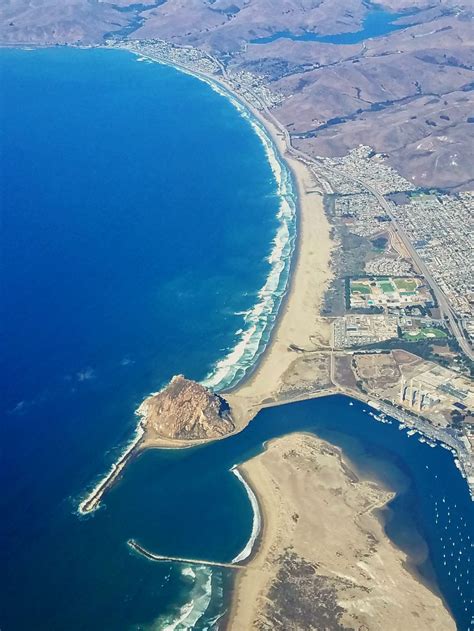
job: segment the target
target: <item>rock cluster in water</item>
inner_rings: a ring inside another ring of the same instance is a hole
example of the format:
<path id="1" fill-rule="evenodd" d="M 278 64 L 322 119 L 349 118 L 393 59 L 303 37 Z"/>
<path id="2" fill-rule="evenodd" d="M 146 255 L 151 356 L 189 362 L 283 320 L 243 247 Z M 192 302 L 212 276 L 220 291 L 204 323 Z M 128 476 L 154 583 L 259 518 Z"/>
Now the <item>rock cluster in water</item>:
<path id="1" fill-rule="evenodd" d="M 186 379 L 183 375 L 176 375 L 171 381 L 167 387 L 157 394 L 147 398 L 140 407 L 139 412 L 143 417 L 147 436 L 151 438 L 158 437 L 186 440 L 219 438 L 233 431 L 234 427 L 229 406 L 223 398 L 194 381 Z"/>

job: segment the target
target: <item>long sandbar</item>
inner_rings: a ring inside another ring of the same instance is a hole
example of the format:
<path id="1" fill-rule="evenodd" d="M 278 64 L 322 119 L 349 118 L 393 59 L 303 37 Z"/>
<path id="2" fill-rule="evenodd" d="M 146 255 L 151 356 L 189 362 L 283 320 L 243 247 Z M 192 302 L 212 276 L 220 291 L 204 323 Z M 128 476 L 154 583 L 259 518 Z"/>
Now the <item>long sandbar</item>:
<path id="1" fill-rule="evenodd" d="M 419 631 L 447 631 L 455 629 L 455 623 L 440 598 L 408 570 L 407 556 L 388 539 L 376 512 L 393 498 L 393 494 L 371 481 L 359 479 L 352 465 L 338 448 L 312 435 L 297 433 L 268 442 L 264 452 L 239 466 L 257 496 L 263 515 L 263 531 L 258 551 L 236 578 L 233 601 L 228 620 L 228 628 L 237 631 L 259 628 L 289 629 L 354 628 L 375 631 L 382 629 L 401 631 L 415 628 Z"/>

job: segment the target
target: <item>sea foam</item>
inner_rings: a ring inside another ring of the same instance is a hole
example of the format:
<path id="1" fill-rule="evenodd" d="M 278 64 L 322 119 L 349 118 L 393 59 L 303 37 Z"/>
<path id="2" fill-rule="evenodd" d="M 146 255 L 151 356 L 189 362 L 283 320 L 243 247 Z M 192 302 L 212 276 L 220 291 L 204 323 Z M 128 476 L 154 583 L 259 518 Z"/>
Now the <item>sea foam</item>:
<path id="1" fill-rule="evenodd" d="M 254 492 L 243 477 L 238 470 L 237 466 L 233 466 L 231 470 L 232 472 L 239 480 L 243 485 L 246 491 L 252 507 L 253 515 L 252 530 L 248 541 L 242 550 L 232 561 L 232 563 L 238 563 L 248 558 L 252 552 L 256 540 L 261 530 L 261 517 L 258 502 Z"/>
<path id="2" fill-rule="evenodd" d="M 194 584 L 189 596 L 189 600 L 179 608 L 178 612 L 165 618 L 159 618 L 152 627 L 161 631 L 182 631 L 196 628 L 197 623 L 201 621 L 205 615 L 211 602 L 212 596 L 212 591 L 213 572 L 208 568 L 200 565 L 196 570 L 192 570 L 194 577 Z M 191 576 L 188 572 L 185 576 L 189 577 Z"/>
<path id="3" fill-rule="evenodd" d="M 262 143 L 277 185 L 276 193 L 280 199 L 280 206 L 277 214 L 278 226 L 272 245 L 272 249 L 268 259 L 271 267 L 265 283 L 258 293 L 257 303 L 244 315 L 244 324 L 237 336 L 236 343 L 213 368 L 202 382 L 206 386 L 218 391 L 235 386 L 254 366 L 269 342 L 272 329 L 289 282 L 291 261 L 296 241 L 296 212 L 297 204 L 292 175 L 289 169 L 279 156 L 278 151 L 266 128 L 254 115 L 244 103 L 225 87 L 214 80 L 191 70 L 150 56 L 140 54 L 132 50 L 131 52 L 141 58 L 147 57 L 158 64 L 171 66 L 182 73 L 190 75 L 205 83 L 214 91 L 228 100 L 243 118 L 247 120 Z"/>
<path id="4" fill-rule="evenodd" d="M 244 314 L 244 323 L 239 332 L 236 344 L 228 351 L 227 355 L 217 362 L 213 369 L 204 380 L 203 384 L 216 390 L 222 390 L 236 385 L 254 365 L 265 349 L 267 344 L 289 281 L 290 266 L 296 239 L 296 200 L 291 173 L 279 158 L 274 144 L 264 128 L 243 105 L 223 91 L 216 90 L 228 97 L 243 117 L 247 119 L 262 142 L 277 185 L 277 194 L 281 200 L 277 215 L 278 225 L 268 259 L 270 270 L 263 286 L 258 293 L 257 301 L 251 309 Z"/>

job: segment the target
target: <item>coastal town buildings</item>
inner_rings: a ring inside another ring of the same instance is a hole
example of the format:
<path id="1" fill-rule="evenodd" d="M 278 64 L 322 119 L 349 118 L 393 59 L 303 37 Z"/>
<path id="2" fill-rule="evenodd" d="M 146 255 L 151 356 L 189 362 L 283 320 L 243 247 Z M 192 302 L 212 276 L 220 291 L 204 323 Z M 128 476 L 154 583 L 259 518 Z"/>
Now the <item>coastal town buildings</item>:
<path id="1" fill-rule="evenodd" d="M 419 255 L 429 268 L 433 276 L 459 318 L 465 322 L 465 328 L 473 340 L 472 333 L 474 317 L 474 193 L 460 193 L 456 195 L 422 194 L 410 197 L 408 203 L 394 205 L 394 213 Z"/>
<path id="2" fill-rule="evenodd" d="M 320 157 L 321 163 L 332 171 L 332 181 L 337 191 L 342 193 L 351 192 L 367 192 L 363 184 L 356 184 L 360 179 L 370 187 L 376 188 L 383 195 L 400 191 L 413 191 L 417 188 L 410 182 L 401 176 L 386 163 L 382 154 L 378 154 L 369 146 L 361 145 L 342 157 Z"/>
<path id="3" fill-rule="evenodd" d="M 385 308 L 400 308 L 417 305 L 420 306 L 433 306 L 433 300 L 429 290 L 425 283 L 420 278 L 414 277 L 369 277 L 367 278 L 361 278 L 349 279 L 350 305 L 351 309 L 367 309 L 380 307 Z"/>
<path id="4" fill-rule="evenodd" d="M 340 348 L 352 347 L 373 344 L 398 337 L 398 318 L 395 316 L 375 315 L 348 314 L 343 317 L 337 318 L 334 324 L 334 347 Z"/>
<path id="5" fill-rule="evenodd" d="M 352 194 L 340 195 L 335 195 L 334 210 L 334 216 L 346 224 L 353 233 L 358 235 L 370 237 L 378 233 L 385 228 L 384 223 L 389 221 L 389 217 L 385 213 L 376 199 L 368 193 L 361 192 Z"/>
<path id="6" fill-rule="evenodd" d="M 385 256 L 383 255 L 365 262 L 365 272 L 370 275 L 389 276 L 396 276 L 398 275 L 407 276 L 413 273 L 413 268 L 410 262 L 398 255 Z"/>
<path id="7" fill-rule="evenodd" d="M 241 95 L 247 102 L 258 110 L 268 107 L 270 108 L 280 104 L 285 98 L 282 94 L 269 89 L 262 77 L 245 70 L 237 70 L 233 72 L 226 70 L 221 62 L 211 55 L 199 49 L 189 46 L 177 46 L 159 39 L 130 40 L 120 41 L 108 39 L 105 44 L 111 47 L 118 47 L 142 55 L 144 59 L 148 58 L 156 61 L 188 69 L 192 72 L 205 75 L 225 75 L 226 80 L 235 92 Z"/>
<path id="8" fill-rule="evenodd" d="M 402 254 L 385 258 L 383 265 L 392 266 L 392 260 L 399 260 L 404 269 L 406 257 L 419 257 L 414 267 L 427 277 L 437 295 L 447 302 L 451 329 L 467 356 L 472 360 L 472 347 L 474 343 L 474 217 L 474 192 L 467 191 L 450 194 L 437 191 L 426 192 L 418 189 L 384 162 L 384 155 L 375 153 L 370 147 L 360 146 L 344 156 L 334 158 L 318 157 L 322 170 L 327 175 L 336 198 L 333 214 L 353 234 L 370 237 L 382 232 L 382 227 L 394 237 L 400 237 Z M 378 262 L 366 261 L 367 271 L 378 271 Z"/>

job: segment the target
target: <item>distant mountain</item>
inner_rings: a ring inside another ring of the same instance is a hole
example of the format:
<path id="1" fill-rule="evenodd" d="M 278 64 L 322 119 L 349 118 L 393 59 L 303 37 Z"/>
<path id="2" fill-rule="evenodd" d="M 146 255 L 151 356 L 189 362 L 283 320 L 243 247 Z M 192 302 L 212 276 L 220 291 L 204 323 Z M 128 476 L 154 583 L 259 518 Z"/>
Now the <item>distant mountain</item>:
<path id="1" fill-rule="evenodd" d="M 294 146 L 314 155 L 341 156 L 360 144 L 371 145 L 376 151 L 386 153 L 390 162 L 403 176 L 419 186 L 459 190 L 474 188 L 473 145 L 473 94 L 474 82 L 472 32 L 472 8 L 467 2 L 415 0 L 387 0 L 373 7 L 364 0 L 336 1 L 328 0 L 172 0 L 138 3 L 127 0 L 108 2 L 97 0 L 5 0 L 0 7 L 0 42 L 7 44 L 101 44 L 106 37 L 125 38 L 159 38 L 177 44 L 190 45 L 210 52 L 224 62 L 230 70 L 248 70 L 263 77 L 268 87 L 286 97 L 274 109 L 275 116 L 288 127 Z"/>

